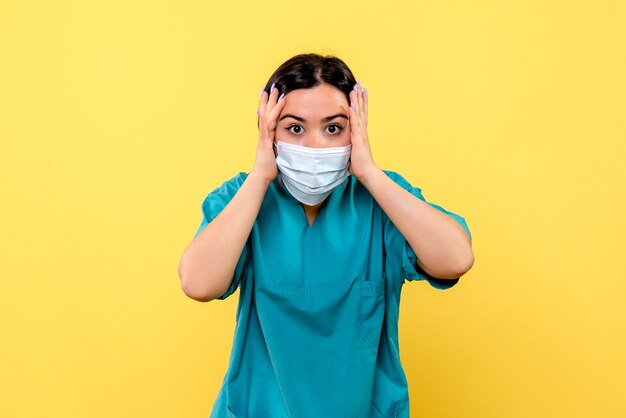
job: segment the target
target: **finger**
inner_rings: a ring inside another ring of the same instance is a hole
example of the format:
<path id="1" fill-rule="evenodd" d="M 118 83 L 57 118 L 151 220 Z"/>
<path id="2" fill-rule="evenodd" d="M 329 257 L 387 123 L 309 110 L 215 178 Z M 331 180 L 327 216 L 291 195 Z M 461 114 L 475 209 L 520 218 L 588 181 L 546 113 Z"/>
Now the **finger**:
<path id="1" fill-rule="evenodd" d="M 270 112 L 268 116 L 268 125 L 269 129 L 275 129 L 277 125 L 277 121 L 278 117 L 282 111 L 286 103 L 286 99 L 284 97 L 284 93 L 280 95 L 277 102 Z"/>
<path id="2" fill-rule="evenodd" d="M 270 88 L 270 91 L 265 90 L 265 88 L 263 88 L 263 92 L 260 99 L 261 103 L 259 109 L 259 113 L 262 114 L 266 114 L 271 110 L 272 102 L 271 103 L 272 98 L 272 94 L 273 92 L 278 89 L 274 89 L 275 83 L 273 83 Z"/>
<path id="3" fill-rule="evenodd" d="M 276 97 L 278 89 L 274 88 L 275 84 L 274 82 L 270 88 L 271 93 L 267 93 L 264 89 L 261 100 L 261 106 L 259 110 L 259 115 L 260 121 L 259 126 L 263 125 L 264 129 L 268 129 L 267 120 L 268 122 L 268 115 L 274 106 L 276 101 Z"/>
<path id="4" fill-rule="evenodd" d="M 356 94 L 354 90 L 350 93 L 350 95 L 351 105 L 349 106 L 348 113 L 351 130 L 351 132 L 355 132 L 356 131 L 358 122 L 356 110 L 354 106 L 355 106 L 356 98 Z"/>
<path id="5" fill-rule="evenodd" d="M 358 99 L 356 89 L 353 89 L 350 94 L 351 106 L 353 110 L 354 110 L 356 114 L 358 110 Z"/>
<path id="6" fill-rule="evenodd" d="M 359 120 L 360 109 L 358 95 L 356 91 L 357 90 L 353 90 L 350 95 L 351 99 L 352 109 L 354 120 L 355 126 L 358 124 Z"/>
<path id="7" fill-rule="evenodd" d="M 281 109 L 284 108 L 286 102 L 284 98 L 284 93 L 283 93 L 276 99 L 276 103 L 272 109 L 268 111 L 268 121 L 270 118 L 270 116 L 275 117 L 279 114 Z"/>
<path id="8" fill-rule="evenodd" d="M 263 89 L 260 100 L 259 108 L 257 112 L 258 118 L 258 125 L 259 129 L 264 128 L 265 128 L 265 114 L 267 103 L 267 92 Z"/>
<path id="9" fill-rule="evenodd" d="M 275 83 L 274 82 L 270 88 L 270 90 L 271 90 L 269 95 L 268 100 L 266 111 L 266 114 L 269 114 L 275 105 L 276 105 L 278 97 L 278 88 L 275 87 Z"/>
<path id="10" fill-rule="evenodd" d="M 265 89 L 263 87 L 262 91 L 261 96 L 259 100 L 259 113 L 264 113 L 266 108 L 267 100 L 268 95 Z"/>
<path id="11" fill-rule="evenodd" d="M 367 107 L 368 101 L 367 92 L 367 88 L 366 88 L 364 93 L 363 94 L 363 118 L 365 122 L 365 126 L 367 126 Z"/>
<path id="12" fill-rule="evenodd" d="M 362 101 L 361 97 L 362 95 L 361 90 L 359 84 L 356 84 L 355 87 L 355 113 L 357 116 L 357 122 L 361 123 L 362 115 Z"/>
<path id="13" fill-rule="evenodd" d="M 260 109 L 260 107 L 265 91 L 266 90 L 262 87 L 260 90 L 260 94 L 258 108 L 256 109 Z"/>

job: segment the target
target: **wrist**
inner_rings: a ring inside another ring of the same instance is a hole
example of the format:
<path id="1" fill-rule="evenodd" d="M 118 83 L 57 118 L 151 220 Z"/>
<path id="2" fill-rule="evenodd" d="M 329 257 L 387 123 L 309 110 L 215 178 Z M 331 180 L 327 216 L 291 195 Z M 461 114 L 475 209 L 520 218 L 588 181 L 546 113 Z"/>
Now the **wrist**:
<path id="1" fill-rule="evenodd" d="M 370 183 L 373 178 L 381 173 L 382 173 L 382 169 L 379 168 L 376 164 L 372 164 L 365 169 L 361 171 L 361 172 L 357 177 L 358 181 L 360 182 L 366 186 Z"/>
<path id="2" fill-rule="evenodd" d="M 261 173 L 255 169 L 252 169 L 248 175 L 248 178 L 250 178 L 252 182 L 260 184 L 267 188 L 272 183 L 273 179 L 271 179 Z"/>

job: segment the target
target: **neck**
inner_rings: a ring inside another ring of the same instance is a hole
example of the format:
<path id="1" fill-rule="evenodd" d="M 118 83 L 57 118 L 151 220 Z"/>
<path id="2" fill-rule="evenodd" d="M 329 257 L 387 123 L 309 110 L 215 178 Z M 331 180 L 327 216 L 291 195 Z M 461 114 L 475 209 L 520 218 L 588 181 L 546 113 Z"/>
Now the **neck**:
<path id="1" fill-rule="evenodd" d="M 324 202 L 320 202 L 319 204 L 312 206 L 302 203 L 302 204 L 305 208 L 306 209 L 315 209 L 319 208 L 322 204 Z"/>

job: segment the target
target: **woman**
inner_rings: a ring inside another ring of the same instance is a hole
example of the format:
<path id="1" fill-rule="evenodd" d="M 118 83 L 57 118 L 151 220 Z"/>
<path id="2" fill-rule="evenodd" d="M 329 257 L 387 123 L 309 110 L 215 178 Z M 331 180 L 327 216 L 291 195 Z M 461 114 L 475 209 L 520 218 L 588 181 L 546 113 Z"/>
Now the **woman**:
<path id="1" fill-rule="evenodd" d="M 373 160 L 366 131 L 368 98 L 346 64 L 336 57 L 302 53 L 286 61 L 275 71 L 262 91 L 258 113 L 259 138 L 254 165 L 249 173 L 241 172 L 208 194 L 202 205 L 203 218 L 194 238 L 181 257 L 179 272 L 184 293 L 195 300 L 225 299 L 240 287 L 233 346 L 227 371 L 210 417 L 243 417 L 250 418 L 409 417 L 407 381 L 399 358 L 398 321 L 400 294 L 404 280 L 425 280 L 438 289 L 451 288 L 473 264 L 470 232 L 463 218 L 433 203 L 426 202 L 419 189 L 394 172 L 380 169 Z"/>

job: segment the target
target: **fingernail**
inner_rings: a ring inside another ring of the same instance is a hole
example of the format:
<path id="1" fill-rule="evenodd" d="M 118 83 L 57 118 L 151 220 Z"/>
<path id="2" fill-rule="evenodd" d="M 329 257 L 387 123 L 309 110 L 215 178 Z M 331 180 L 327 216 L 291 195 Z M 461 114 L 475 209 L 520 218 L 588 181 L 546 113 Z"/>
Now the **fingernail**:
<path id="1" fill-rule="evenodd" d="M 259 116 L 259 111 L 257 108 L 256 113 L 256 115 Z"/>
<path id="2" fill-rule="evenodd" d="M 281 101 L 285 94 L 286 93 L 282 93 L 279 98 L 278 101 L 279 103 Z"/>
<path id="3" fill-rule="evenodd" d="M 274 89 L 275 84 L 274 82 L 271 86 L 270 91 L 270 95 L 272 93 Z"/>
<path id="4" fill-rule="evenodd" d="M 364 90 L 365 97 L 366 96 L 368 96 L 368 91 L 366 87 Z"/>
<path id="5" fill-rule="evenodd" d="M 354 111 L 355 110 L 355 106 L 354 103 L 351 103 L 351 107 Z"/>
<path id="6" fill-rule="evenodd" d="M 264 88 L 262 87 L 260 91 L 260 95 L 262 96 L 264 92 Z"/>
<path id="7" fill-rule="evenodd" d="M 362 88 L 362 85 L 360 80 L 359 79 L 358 84 L 359 88 Z"/>

